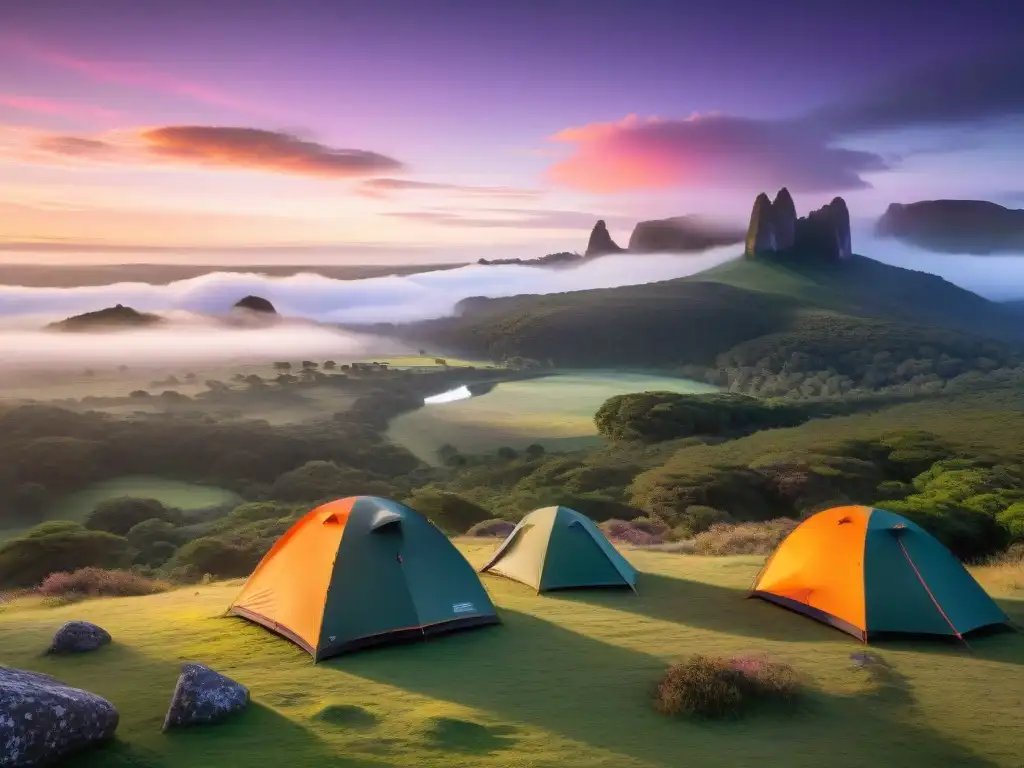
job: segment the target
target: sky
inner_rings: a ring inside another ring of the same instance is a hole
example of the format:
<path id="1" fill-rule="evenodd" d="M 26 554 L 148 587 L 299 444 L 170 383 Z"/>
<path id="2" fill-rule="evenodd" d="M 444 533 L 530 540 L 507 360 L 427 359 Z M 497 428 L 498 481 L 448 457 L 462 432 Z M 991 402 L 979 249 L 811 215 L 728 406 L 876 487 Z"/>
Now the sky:
<path id="1" fill-rule="evenodd" d="M 623 244 L 636 221 L 691 213 L 745 225 L 755 194 L 788 186 L 801 214 L 841 194 L 856 220 L 869 221 L 893 203 L 956 196 L 1024 206 L 1024 4 L 1017 0 L 862 0 L 854 2 L 731 0 L 686 4 L 673 0 L 559 0 L 481 3 L 477 0 L 172 0 L 15 0 L 4 5 L 0 39 L 0 260 L 47 263 L 161 260 L 209 263 L 333 260 L 339 263 L 450 261 L 584 249 L 590 227 L 600 217 Z"/>

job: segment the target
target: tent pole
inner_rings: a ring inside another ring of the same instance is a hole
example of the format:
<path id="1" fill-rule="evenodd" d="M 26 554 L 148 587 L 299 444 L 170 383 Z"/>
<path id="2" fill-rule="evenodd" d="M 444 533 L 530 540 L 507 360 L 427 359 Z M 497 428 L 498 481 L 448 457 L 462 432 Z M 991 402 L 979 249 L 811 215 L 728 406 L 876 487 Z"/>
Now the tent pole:
<path id="1" fill-rule="evenodd" d="M 928 586 L 922 575 L 914 563 L 900 538 L 896 536 L 897 542 L 907 561 L 911 566 L 915 574 L 923 587 L 942 617 L 949 625 L 957 639 L 959 639 L 969 651 L 973 650 L 961 633 L 955 627 Z"/>

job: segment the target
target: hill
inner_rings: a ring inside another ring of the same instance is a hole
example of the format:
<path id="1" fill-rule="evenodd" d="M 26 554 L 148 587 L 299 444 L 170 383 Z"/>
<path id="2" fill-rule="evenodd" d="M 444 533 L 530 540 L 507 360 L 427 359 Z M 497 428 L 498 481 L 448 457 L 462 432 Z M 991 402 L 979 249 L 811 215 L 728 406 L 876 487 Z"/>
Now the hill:
<path id="1" fill-rule="evenodd" d="M 157 325 L 165 322 L 164 318 L 154 314 L 140 312 L 132 308 L 119 304 L 114 307 L 107 308 L 70 317 L 62 321 L 49 324 L 46 328 L 50 330 L 66 332 L 91 332 L 124 330 Z"/>
<path id="2" fill-rule="evenodd" d="M 966 200 L 934 200 L 903 204 L 892 203 L 876 224 L 876 234 L 891 237 L 937 252 L 981 254 L 1024 253 L 1024 210 L 1010 209 L 988 201 Z"/>
<path id="3" fill-rule="evenodd" d="M 543 597 L 499 577 L 483 577 L 504 625 L 352 655 L 314 666 L 303 650 L 255 625 L 221 615 L 240 582 L 190 587 L 154 596 L 90 601 L 53 609 L 30 603 L 0 607 L 0 641 L 6 664 L 45 672 L 109 698 L 122 717 L 113 745 L 63 763 L 71 768 L 212 768 L 229 764 L 274 768 L 282 765 L 405 766 L 480 768 L 511 765 L 580 768 L 677 768 L 684 752 L 693 763 L 710 768 L 763 765 L 844 768 L 887 765 L 915 768 L 950 765 L 978 768 L 1016 768 L 1019 764 L 1018 716 L 1023 658 L 1019 635 L 1005 634 L 973 640 L 971 654 L 942 643 L 903 643 L 869 649 L 884 663 L 860 667 L 850 658 L 863 649 L 843 633 L 760 601 L 742 599 L 763 557 L 702 557 L 632 551 L 625 554 L 641 571 L 637 592 L 558 593 Z M 736 722 L 704 723 L 663 717 L 651 705 L 650 687 L 670 662 L 692 654 L 767 654 L 794 667 L 811 690 L 807 703 L 792 715 L 764 712 Z M 224 724 L 170 735 L 159 731 L 182 660 L 202 662 L 250 687 L 253 704 Z M 93 653 L 70 657 L 41 656 L 56 628 L 71 618 L 94 621 L 112 633 L 114 643 Z M 495 544 L 463 539 L 458 546 L 479 567 Z M 999 591 L 1002 606 L 1016 621 L 1022 619 L 1021 602 Z"/>
<path id="4" fill-rule="evenodd" d="M 695 216 L 679 216 L 666 219 L 644 221 L 638 222 L 631 234 L 628 244 L 628 251 L 643 253 L 662 252 L 679 253 L 702 251 L 711 248 L 742 243 L 745 235 L 741 230 L 707 221 Z"/>
<path id="5" fill-rule="evenodd" d="M 471 298 L 459 303 L 456 316 L 404 326 L 374 329 L 465 354 L 501 359 L 519 356 L 566 366 L 627 365 L 631 366 L 706 365 L 739 344 L 774 334 L 810 334 L 827 339 L 869 328 L 877 346 L 890 333 L 902 345 L 912 337 L 925 345 L 958 346 L 970 336 L 997 338 L 1014 343 L 1022 337 L 1018 319 L 1010 310 L 930 274 L 894 267 L 857 255 L 841 261 L 817 261 L 797 256 L 774 254 L 736 260 L 691 277 L 651 284 L 540 296 L 528 295 L 497 299 Z"/>

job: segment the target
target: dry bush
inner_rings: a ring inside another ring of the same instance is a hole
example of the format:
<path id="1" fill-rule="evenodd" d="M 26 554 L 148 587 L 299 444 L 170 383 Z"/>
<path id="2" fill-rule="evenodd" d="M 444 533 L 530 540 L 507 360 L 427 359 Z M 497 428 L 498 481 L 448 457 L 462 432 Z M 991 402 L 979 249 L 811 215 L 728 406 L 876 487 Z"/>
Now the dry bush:
<path id="1" fill-rule="evenodd" d="M 118 597 L 147 595 L 165 591 L 172 587 L 169 583 L 148 578 L 130 571 L 120 570 L 107 570 L 96 568 L 83 568 L 72 572 L 59 572 L 50 574 L 35 591 L 43 597 L 65 602 L 94 597 Z"/>
<path id="2" fill-rule="evenodd" d="M 720 556 L 731 555 L 770 555 L 785 537 L 797 527 L 798 521 L 787 518 L 778 518 L 769 521 L 741 523 L 737 524 L 718 523 L 694 537 L 694 550 L 696 554 Z"/>
<path id="3" fill-rule="evenodd" d="M 657 710 L 665 715 L 707 718 L 738 717 L 757 704 L 791 705 L 800 697 L 801 687 L 795 671 L 788 665 L 757 656 L 744 656 L 728 658 L 697 655 L 670 667 L 656 687 L 654 701 Z"/>
<path id="4" fill-rule="evenodd" d="M 628 544 L 635 546 L 649 546 L 664 543 L 661 535 L 653 534 L 626 521 L 613 519 L 600 524 L 599 527 L 610 541 Z"/>

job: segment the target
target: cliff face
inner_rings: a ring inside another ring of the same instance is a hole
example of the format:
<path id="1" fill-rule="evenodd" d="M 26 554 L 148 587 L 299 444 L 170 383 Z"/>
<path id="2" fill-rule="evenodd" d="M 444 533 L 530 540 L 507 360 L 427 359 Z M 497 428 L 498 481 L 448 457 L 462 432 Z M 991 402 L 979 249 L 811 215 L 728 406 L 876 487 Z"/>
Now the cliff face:
<path id="1" fill-rule="evenodd" d="M 772 202 L 765 193 L 759 194 L 754 203 L 746 240 L 746 255 L 753 256 L 775 253 L 797 253 L 820 259 L 837 261 L 846 260 L 852 255 L 852 243 L 849 212 L 846 203 L 841 197 L 837 197 L 821 208 L 811 212 L 805 217 L 797 218 L 793 199 L 786 188 L 782 188 Z"/>
<path id="2" fill-rule="evenodd" d="M 680 253 L 700 251 L 710 248 L 743 242 L 744 236 L 743 232 L 721 227 L 691 216 L 682 216 L 672 218 L 639 222 L 631 233 L 627 251 L 639 253 Z"/>
<path id="3" fill-rule="evenodd" d="M 1024 210 L 1010 209 L 991 202 L 971 200 L 934 200 L 905 204 L 891 204 L 875 225 L 877 235 L 896 238 L 908 243 L 937 252 L 981 254 L 1024 252 Z"/>
<path id="4" fill-rule="evenodd" d="M 604 220 L 599 220 L 592 230 L 584 256 L 589 257 L 607 255 L 621 252 L 624 250 L 614 242 L 609 233 L 606 224 Z"/>

